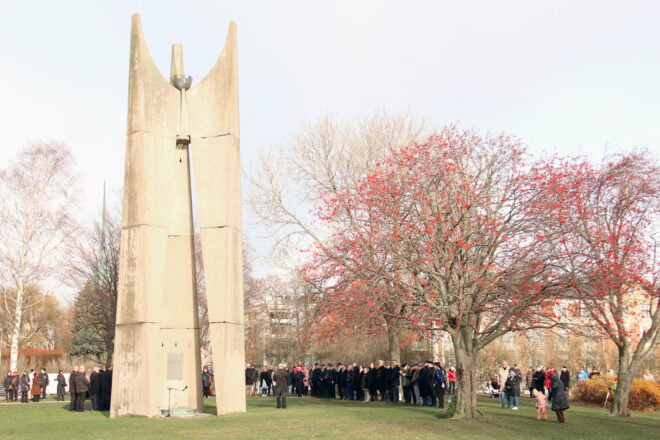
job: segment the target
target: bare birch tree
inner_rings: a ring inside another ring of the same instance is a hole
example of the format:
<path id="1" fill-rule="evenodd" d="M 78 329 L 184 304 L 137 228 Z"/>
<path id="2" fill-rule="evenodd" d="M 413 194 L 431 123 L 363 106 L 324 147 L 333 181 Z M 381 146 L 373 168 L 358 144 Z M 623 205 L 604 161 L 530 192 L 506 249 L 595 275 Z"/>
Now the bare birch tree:
<path id="1" fill-rule="evenodd" d="M 72 235 L 76 230 L 77 201 L 79 192 L 76 182 L 77 172 L 72 155 L 65 144 L 37 142 L 25 148 L 7 168 L 0 171 L 0 283 L 11 341 L 10 346 L 10 369 L 16 369 L 22 325 L 26 311 L 26 294 L 29 286 L 39 286 L 43 289 L 48 281 L 56 279 L 63 271 L 61 262 L 65 259 Z"/>
<path id="2" fill-rule="evenodd" d="M 326 225 L 312 221 L 311 211 L 319 206 L 322 195 L 326 197 L 350 189 L 372 168 L 395 148 L 419 142 L 427 136 L 427 130 L 423 121 L 417 121 L 406 113 L 391 114 L 379 109 L 373 116 L 353 124 L 328 114 L 321 115 L 315 123 L 304 125 L 298 134 L 283 148 L 274 154 L 261 156 L 258 168 L 249 178 L 248 203 L 265 231 L 272 248 L 274 258 L 280 263 L 286 261 L 290 270 L 297 262 L 292 252 L 313 243 L 323 246 L 325 239 L 331 232 Z M 399 359 L 398 328 L 395 322 L 384 316 L 380 320 L 392 336 L 389 350 L 393 359 Z"/>

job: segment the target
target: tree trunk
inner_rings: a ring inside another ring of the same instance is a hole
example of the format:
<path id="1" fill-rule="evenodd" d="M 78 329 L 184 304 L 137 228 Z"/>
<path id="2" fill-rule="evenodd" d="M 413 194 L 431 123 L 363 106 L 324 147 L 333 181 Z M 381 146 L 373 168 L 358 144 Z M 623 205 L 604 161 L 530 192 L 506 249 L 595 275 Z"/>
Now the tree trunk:
<path id="1" fill-rule="evenodd" d="M 19 342 L 23 310 L 24 288 L 20 281 L 17 287 L 15 306 L 15 312 L 13 316 L 10 351 L 10 361 L 9 368 L 13 371 L 17 369 L 19 350 Z"/>
<path id="2" fill-rule="evenodd" d="M 479 419 L 479 414 L 477 409 L 476 388 L 477 390 L 476 375 L 476 363 L 478 352 L 474 348 L 472 337 L 472 332 L 467 329 L 463 329 L 452 335 L 452 339 L 456 360 L 456 370 L 457 374 L 456 391 L 456 404 L 455 411 L 451 418 L 468 419 Z"/>
<path id="3" fill-rule="evenodd" d="M 396 324 L 389 324 L 387 327 L 388 335 L 389 353 L 389 357 L 390 363 L 395 360 L 398 362 L 401 362 L 400 355 L 400 340 L 399 329 Z"/>
<path id="4" fill-rule="evenodd" d="M 612 408 L 612 415 L 621 416 L 629 416 L 628 405 L 629 394 L 634 376 L 637 370 L 638 362 L 632 361 L 629 344 L 619 348 L 619 362 L 617 387 Z"/>

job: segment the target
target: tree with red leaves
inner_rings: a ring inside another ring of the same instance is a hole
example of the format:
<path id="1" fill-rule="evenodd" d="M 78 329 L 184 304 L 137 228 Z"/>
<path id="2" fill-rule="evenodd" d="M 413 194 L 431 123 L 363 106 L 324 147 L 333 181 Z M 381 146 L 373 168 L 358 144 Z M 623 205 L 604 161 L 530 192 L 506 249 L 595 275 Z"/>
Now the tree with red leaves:
<path id="1" fill-rule="evenodd" d="M 628 396 L 632 381 L 641 363 L 652 355 L 660 342 L 660 298 L 657 282 L 659 268 L 656 241 L 660 200 L 660 171 L 653 155 L 644 152 L 607 157 L 598 168 L 583 160 L 571 159 L 556 159 L 537 170 L 534 179 L 547 198 L 538 206 L 536 214 L 546 213 L 544 224 L 551 227 L 555 251 L 571 280 L 566 289 L 568 295 L 581 301 L 600 330 L 617 346 L 619 357 L 618 383 L 612 410 L 615 415 L 628 416 Z"/>
<path id="2" fill-rule="evenodd" d="M 415 144 L 396 150 L 351 189 L 329 195 L 319 210 L 319 218 L 335 229 L 330 238 L 315 249 L 313 261 L 305 270 L 305 277 L 318 286 L 321 309 L 328 322 L 349 314 L 387 311 L 392 320 L 403 320 L 422 331 L 433 323 L 450 334 L 456 356 L 458 387 L 454 417 L 477 418 L 476 387 L 476 360 L 481 349 L 507 332 L 556 324 L 552 303 L 560 284 L 556 262 L 549 253 L 549 238 L 537 232 L 536 219 L 528 216 L 528 208 L 542 198 L 537 187 L 530 183 L 524 150 L 516 139 L 505 135 L 483 137 L 473 131 L 462 131 L 452 125 L 422 144 Z"/>

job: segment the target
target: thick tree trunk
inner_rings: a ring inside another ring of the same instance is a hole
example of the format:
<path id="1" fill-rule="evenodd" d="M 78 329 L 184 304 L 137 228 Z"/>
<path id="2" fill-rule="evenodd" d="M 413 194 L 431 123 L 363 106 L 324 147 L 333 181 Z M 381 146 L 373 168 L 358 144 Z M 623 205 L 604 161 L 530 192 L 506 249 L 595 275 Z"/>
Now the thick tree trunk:
<path id="1" fill-rule="evenodd" d="M 466 329 L 458 332 L 452 336 L 452 340 L 456 359 L 457 380 L 456 387 L 456 402 L 455 411 L 452 417 L 463 419 L 479 419 L 479 414 L 477 408 L 476 391 L 477 387 L 476 378 L 476 363 L 478 351 L 474 349 L 472 338 L 472 332 Z"/>
<path id="2" fill-rule="evenodd" d="M 619 347 L 619 363 L 617 387 L 612 408 L 612 414 L 618 416 L 629 416 L 628 404 L 629 394 L 634 376 L 638 367 L 638 362 L 631 357 L 630 348 L 627 344 L 622 347 Z"/>
<path id="3" fill-rule="evenodd" d="M 391 324 L 387 326 L 388 335 L 389 353 L 389 357 L 390 363 L 395 360 L 398 362 L 401 362 L 400 355 L 400 336 L 399 334 L 400 330 L 396 324 Z"/>

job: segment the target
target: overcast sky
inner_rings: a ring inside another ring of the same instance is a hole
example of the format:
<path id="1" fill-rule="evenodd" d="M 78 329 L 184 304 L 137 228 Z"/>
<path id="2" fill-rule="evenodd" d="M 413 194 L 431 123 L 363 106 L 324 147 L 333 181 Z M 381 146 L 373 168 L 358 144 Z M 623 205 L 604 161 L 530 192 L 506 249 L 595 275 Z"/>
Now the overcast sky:
<path id="1" fill-rule="evenodd" d="M 183 43 L 185 71 L 197 81 L 204 77 L 221 52 L 230 19 L 238 23 L 242 164 L 248 168 L 260 150 L 281 146 L 305 123 L 327 110 L 347 119 L 367 117 L 380 107 L 392 112 L 407 111 L 437 127 L 452 122 L 486 131 L 505 131 L 518 135 L 534 152 L 582 153 L 598 158 L 607 146 L 608 152 L 640 146 L 660 151 L 660 1 L 559 0 L 437 1 L 340 0 L 216 1 L 30 1 L 0 0 L 0 134 L 0 167 L 5 165 L 8 157 L 33 139 L 54 139 L 70 145 L 80 166 L 87 200 L 84 213 L 91 219 L 99 214 L 103 181 L 113 190 L 120 189 L 123 179 L 131 14 L 140 12 L 147 42 L 153 58 L 166 77 L 169 71 L 171 44 Z"/>

